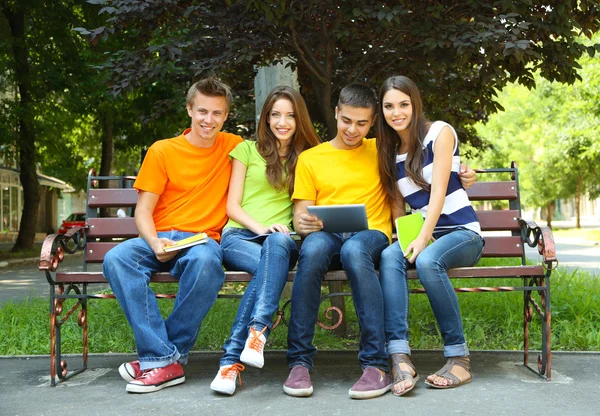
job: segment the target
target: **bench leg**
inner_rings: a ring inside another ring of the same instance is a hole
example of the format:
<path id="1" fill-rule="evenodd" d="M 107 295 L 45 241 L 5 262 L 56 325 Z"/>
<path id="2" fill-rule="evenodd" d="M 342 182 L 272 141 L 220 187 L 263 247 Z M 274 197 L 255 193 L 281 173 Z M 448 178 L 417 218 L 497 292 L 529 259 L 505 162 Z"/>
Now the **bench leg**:
<path id="1" fill-rule="evenodd" d="M 529 323 L 532 318 L 532 312 L 530 304 L 531 296 L 531 291 L 527 290 L 524 293 L 523 327 L 524 331 L 524 344 L 523 348 L 524 352 L 524 356 L 523 358 L 525 367 L 529 365 Z M 524 286 L 528 286 L 527 278 L 524 278 Z"/>
<path id="2" fill-rule="evenodd" d="M 78 287 L 71 285 L 67 290 L 67 294 L 71 291 L 75 291 L 77 300 L 74 306 L 68 311 L 64 317 L 60 317 L 63 311 L 64 303 L 66 299 L 64 292 L 64 286 L 61 284 L 54 286 L 51 286 L 50 307 L 50 359 L 51 363 L 50 374 L 51 379 L 50 384 L 53 388 L 59 381 L 65 381 L 73 376 L 87 370 L 87 358 L 88 354 L 87 337 L 87 309 L 86 286 L 84 283 L 84 295 L 82 295 Z M 62 354 L 61 347 L 62 343 L 61 336 L 61 327 L 78 308 L 80 309 L 78 313 L 78 324 L 83 330 L 83 364 L 81 368 L 73 372 L 69 373 L 66 360 L 62 359 Z"/>
<path id="3" fill-rule="evenodd" d="M 549 279 L 542 277 L 532 277 L 525 280 L 525 285 L 531 286 L 535 285 L 539 287 L 538 293 L 540 297 L 541 308 L 532 297 L 533 290 L 524 291 L 524 365 L 533 370 L 534 370 L 529 364 L 529 324 L 533 318 L 533 310 L 534 308 L 541 321 L 541 352 L 538 356 L 537 361 L 537 373 L 549 381 L 551 380 L 551 315 Z"/>

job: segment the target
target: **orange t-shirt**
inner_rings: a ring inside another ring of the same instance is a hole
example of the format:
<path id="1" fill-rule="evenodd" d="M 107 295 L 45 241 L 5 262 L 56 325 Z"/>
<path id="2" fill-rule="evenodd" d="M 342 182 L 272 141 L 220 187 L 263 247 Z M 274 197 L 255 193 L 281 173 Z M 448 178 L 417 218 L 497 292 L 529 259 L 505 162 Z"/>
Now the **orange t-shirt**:
<path id="1" fill-rule="evenodd" d="M 153 218 L 157 232 L 175 230 L 190 232 L 206 232 L 209 237 L 219 241 L 221 231 L 227 220 L 226 209 L 227 194 L 231 172 L 231 161 L 228 155 L 242 140 L 240 136 L 222 132 L 218 133 L 214 145 L 210 148 L 199 148 L 189 143 L 184 136 L 191 129 L 186 129 L 181 136 L 156 142 L 149 148 L 133 187 L 141 191 L 145 191 L 160 195 L 153 213 Z"/>

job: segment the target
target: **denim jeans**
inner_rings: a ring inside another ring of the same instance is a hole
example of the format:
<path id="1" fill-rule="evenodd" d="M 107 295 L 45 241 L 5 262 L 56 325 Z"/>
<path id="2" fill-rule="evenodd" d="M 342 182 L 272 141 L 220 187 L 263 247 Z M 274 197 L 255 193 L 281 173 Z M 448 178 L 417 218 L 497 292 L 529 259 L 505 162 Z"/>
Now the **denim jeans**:
<path id="1" fill-rule="evenodd" d="M 388 367 L 383 322 L 384 315 L 382 291 L 376 271 L 381 253 L 389 243 L 387 236 L 378 230 L 366 230 L 355 233 L 334 234 L 320 231 L 311 233 L 305 238 L 300 252 L 297 272 L 293 284 L 290 320 L 288 328 L 288 346 L 287 357 L 290 368 L 299 364 L 310 369 L 314 367 L 313 359 L 316 349 L 312 343 L 320 304 L 321 285 L 327 270 L 343 268 L 348 276 L 361 332 L 359 357 L 362 367 L 372 366 L 387 371 Z"/>
<path id="2" fill-rule="evenodd" d="M 216 299 L 225 277 L 221 264 L 222 256 L 219 244 L 210 238 L 206 243 L 181 250 L 171 261 L 163 263 L 158 260 L 149 245 L 141 238 L 134 238 L 117 245 L 106 254 L 103 266 L 103 271 L 133 331 L 141 369 L 164 367 L 178 360 L 185 365 L 189 353 L 196 341 L 202 321 Z M 179 280 L 178 291 L 171 314 L 164 320 L 161 315 L 155 295 L 149 285 L 151 273 L 160 272 L 168 272 Z M 173 230 L 158 233 L 159 237 L 177 241 L 195 234 Z"/>
<path id="3" fill-rule="evenodd" d="M 453 287 L 447 274 L 447 270 L 458 267 L 467 267 L 476 264 L 481 255 L 484 243 L 482 237 L 473 231 L 462 229 L 457 229 L 450 232 L 433 234 L 436 240 L 418 255 L 415 265 L 419 279 L 425 289 L 443 338 L 445 357 L 468 356 L 469 352 L 465 339 L 459 305 Z M 410 354 L 408 327 L 409 300 L 407 282 L 407 269 L 412 265 L 404 257 L 399 244 L 394 243 L 382 252 L 380 267 L 380 279 L 384 298 L 386 347 L 388 354 L 399 353 Z"/>
<path id="4" fill-rule="evenodd" d="M 295 241 L 286 234 L 278 232 L 270 234 L 262 243 L 243 239 L 256 236 L 253 231 L 233 227 L 225 230 L 222 236 L 221 246 L 223 253 L 223 263 L 228 270 L 246 271 L 254 276 L 248 285 L 240 302 L 235 320 L 232 327 L 230 336 L 223 346 L 224 354 L 220 361 L 221 366 L 230 365 L 238 363 L 251 326 L 259 331 L 266 327 L 264 335 L 268 337 L 273 315 L 277 311 L 280 297 L 286 282 L 289 271 L 295 266 L 298 256 L 298 251 Z"/>

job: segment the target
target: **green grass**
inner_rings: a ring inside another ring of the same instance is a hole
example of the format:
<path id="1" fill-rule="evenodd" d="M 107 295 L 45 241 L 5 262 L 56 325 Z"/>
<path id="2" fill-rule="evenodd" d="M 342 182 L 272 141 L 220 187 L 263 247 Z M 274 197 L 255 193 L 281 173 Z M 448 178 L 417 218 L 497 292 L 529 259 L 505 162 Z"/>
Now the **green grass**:
<path id="1" fill-rule="evenodd" d="M 15 252 L 11 252 L 12 245 L 8 245 L 3 243 L 3 247 L 0 250 L 0 261 L 15 259 L 32 258 L 39 258 L 42 244 L 37 242 L 32 249 L 23 251 Z"/>
<path id="2" fill-rule="evenodd" d="M 600 279 L 581 271 L 559 270 L 552 274 L 552 343 L 554 351 L 600 351 Z M 478 349 L 518 350 L 523 348 L 523 296 L 521 292 L 501 293 L 462 293 L 458 295 L 463 317 L 465 331 L 470 348 Z M 9 303 L 0 309 L 0 333 L 5 334 L 0 340 L 0 355 L 49 354 L 49 328 L 48 301 L 44 298 L 17 303 Z M 134 353 L 135 349 L 132 332 L 115 300 L 90 300 L 88 311 L 90 353 L 108 352 Z M 234 299 L 218 299 L 203 323 L 195 350 L 219 350 L 228 336 L 239 302 Z M 415 349 L 438 349 L 443 346 L 426 295 L 412 295 L 410 309 L 411 347 Z M 348 336 L 340 339 L 330 332 L 317 327 L 314 344 L 320 349 L 357 349 L 359 330 L 351 299 L 347 299 Z M 81 352 L 81 330 L 73 316 L 63 327 L 63 353 Z M 517 279 L 454 279 L 454 285 L 458 287 L 477 286 L 518 286 L 523 283 Z M 281 324 L 269 338 L 267 349 L 286 349 L 287 328 Z M 541 334 L 539 320 L 534 318 L 530 331 L 531 335 L 530 348 L 539 349 Z M 159 303 L 164 317 L 171 311 L 173 301 L 160 298 Z M 243 286 L 237 285 L 226 289 L 235 293 L 243 290 Z M 159 285 L 158 290 L 165 294 L 166 285 Z M 508 263 L 485 260 L 484 264 Z M 64 309 L 63 315 L 71 308 L 68 304 Z M 170 289 L 177 290 L 173 284 Z"/>
<path id="3" fill-rule="evenodd" d="M 583 228 L 579 229 L 573 228 L 568 229 L 553 229 L 553 235 L 568 238 L 574 238 L 587 240 L 591 241 L 600 242 L 600 229 L 589 229 Z"/>

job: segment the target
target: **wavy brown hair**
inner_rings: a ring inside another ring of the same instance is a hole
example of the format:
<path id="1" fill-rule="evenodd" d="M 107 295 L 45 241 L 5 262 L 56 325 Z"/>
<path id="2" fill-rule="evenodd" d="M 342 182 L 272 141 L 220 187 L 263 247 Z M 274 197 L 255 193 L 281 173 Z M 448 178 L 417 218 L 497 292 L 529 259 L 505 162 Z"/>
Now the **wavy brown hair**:
<path id="1" fill-rule="evenodd" d="M 300 93 L 290 87 L 280 86 L 272 90 L 267 97 L 263 106 L 256 132 L 257 149 L 259 153 L 266 161 L 266 176 L 271 186 L 275 189 L 280 191 L 286 189 L 291 197 L 294 187 L 295 170 L 299 154 L 303 151 L 319 144 L 320 140 L 313 127 L 305 102 Z M 292 137 L 288 153 L 283 159 L 279 157 L 279 141 L 269 127 L 269 117 L 275 102 L 282 99 L 289 100 L 292 104 L 296 126 L 296 131 Z"/>
<path id="2" fill-rule="evenodd" d="M 380 90 L 377 123 L 377 143 L 380 178 L 390 201 L 397 203 L 401 198 L 397 183 L 396 156 L 401 145 L 401 139 L 398 133 L 386 122 L 383 112 L 383 99 L 385 94 L 392 89 L 399 90 L 410 97 L 412 108 L 412 118 L 408 127 L 410 135 L 408 154 L 405 164 L 406 175 L 418 186 L 426 190 L 431 188 L 422 175 L 423 141 L 431 123 L 425 116 L 423 110 L 423 105 L 420 93 L 415 83 L 406 76 L 392 76 L 385 81 Z"/>

